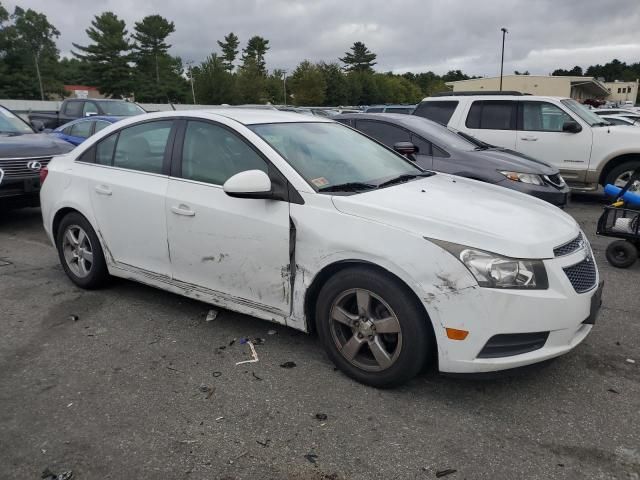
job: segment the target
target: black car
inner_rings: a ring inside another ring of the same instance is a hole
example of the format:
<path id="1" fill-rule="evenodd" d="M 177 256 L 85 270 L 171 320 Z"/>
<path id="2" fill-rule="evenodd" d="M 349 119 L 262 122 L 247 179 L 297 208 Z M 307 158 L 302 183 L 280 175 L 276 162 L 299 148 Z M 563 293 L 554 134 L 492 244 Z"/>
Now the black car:
<path id="1" fill-rule="evenodd" d="M 53 156 L 65 153 L 73 149 L 73 145 L 65 141 L 49 135 L 34 132 L 33 128 L 19 117 L 9 110 L 0 106 L 0 208 L 16 206 L 37 206 L 39 202 L 39 193 L 40 185 L 39 170 L 47 165 Z"/>
<path id="2" fill-rule="evenodd" d="M 398 114 L 363 114 L 342 114 L 331 118 L 356 129 L 391 148 L 405 154 L 414 160 L 423 168 L 470 178 L 498 185 L 532 195 L 561 207 L 567 205 L 570 190 L 562 178 L 558 169 L 542 161 L 534 159 L 514 151 L 490 145 L 422 117 Z"/>

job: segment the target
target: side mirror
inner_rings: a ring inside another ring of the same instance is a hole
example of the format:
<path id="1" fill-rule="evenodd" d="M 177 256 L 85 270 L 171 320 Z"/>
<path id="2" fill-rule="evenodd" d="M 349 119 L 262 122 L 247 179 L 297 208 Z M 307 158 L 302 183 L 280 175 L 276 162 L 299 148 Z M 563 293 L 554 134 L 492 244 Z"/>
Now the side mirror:
<path id="1" fill-rule="evenodd" d="M 567 121 L 566 123 L 565 121 L 562 127 L 562 131 L 568 133 L 579 133 L 582 129 L 582 128 L 577 122 L 573 121 Z"/>
<path id="2" fill-rule="evenodd" d="M 34 129 L 36 132 L 40 132 L 44 131 L 45 127 L 44 122 L 40 120 L 31 120 L 31 125 Z"/>
<path id="3" fill-rule="evenodd" d="M 269 176 L 264 172 L 260 170 L 248 170 L 236 174 L 229 178 L 223 185 L 223 189 L 226 194 L 232 197 L 241 198 L 268 199 L 272 198 L 272 185 Z"/>
<path id="4" fill-rule="evenodd" d="M 416 154 L 419 150 L 417 146 L 410 142 L 398 142 L 394 144 L 393 149 L 400 154 L 408 156 L 413 161 L 412 155 Z"/>

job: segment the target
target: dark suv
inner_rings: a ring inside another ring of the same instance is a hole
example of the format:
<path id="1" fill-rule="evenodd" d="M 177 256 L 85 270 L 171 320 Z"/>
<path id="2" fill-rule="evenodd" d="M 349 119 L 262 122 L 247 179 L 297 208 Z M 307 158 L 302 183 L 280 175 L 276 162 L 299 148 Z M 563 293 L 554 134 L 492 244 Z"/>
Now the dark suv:
<path id="1" fill-rule="evenodd" d="M 40 185 L 39 174 L 40 169 L 48 164 L 53 156 L 65 153 L 73 149 L 73 145 L 49 135 L 35 133 L 32 127 L 8 109 L 0 106 L 0 208 L 27 206 L 38 206 Z"/>

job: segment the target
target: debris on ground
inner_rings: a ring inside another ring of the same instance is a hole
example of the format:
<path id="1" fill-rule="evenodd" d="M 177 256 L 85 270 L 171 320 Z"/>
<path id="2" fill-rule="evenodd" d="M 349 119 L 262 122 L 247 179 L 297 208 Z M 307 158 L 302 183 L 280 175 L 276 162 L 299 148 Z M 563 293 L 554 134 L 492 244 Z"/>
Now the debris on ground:
<path id="1" fill-rule="evenodd" d="M 221 417 L 217 417 L 215 420 L 215 421 L 219 421 L 225 418 L 223 417 L 225 416 L 219 416 Z"/>
<path id="2" fill-rule="evenodd" d="M 326 414 L 322 413 L 318 413 L 314 415 L 317 420 L 323 421 L 327 420 L 328 416 Z"/>
<path id="3" fill-rule="evenodd" d="M 269 335 L 273 335 L 277 334 L 277 331 L 272 329 L 273 330 L 270 330 L 266 333 Z"/>
<path id="4" fill-rule="evenodd" d="M 250 346 L 252 353 L 252 359 L 238 362 L 236 362 L 236 366 L 239 365 L 249 363 L 254 363 L 259 361 L 257 353 L 254 346 L 252 342 L 248 342 L 249 347 Z M 244 343 L 247 343 L 246 340 Z M 245 340 L 247 339 L 242 339 Z M 243 343 L 242 341 L 240 342 Z"/>
<path id="5" fill-rule="evenodd" d="M 616 394 L 620 394 L 618 393 L 620 392 L 612 388 L 609 388 L 608 391 L 609 392 Z"/>
<path id="6" fill-rule="evenodd" d="M 289 369 L 293 368 L 297 366 L 295 362 L 291 361 L 288 361 L 280 365 L 281 368 Z"/>
<path id="7" fill-rule="evenodd" d="M 221 376 L 222 374 L 222 372 L 218 371 L 214 371 L 212 374 L 213 377 L 216 378 Z"/>
<path id="8" fill-rule="evenodd" d="M 437 471 L 435 475 L 437 479 L 438 478 L 441 478 L 457 472 L 457 470 L 455 469 L 444 469 L 446 470 Z"/>
<path id="9" fill-rule="evenodd" d="M 233 346 L 236 341 L 236 339 L 235 338 L 231 340 L 228 345 L 229 347 Z"/>
<path id="10" fill-rule="evenodd" d="M 205 384 L 201 384 L 199 388 L 199 389 L 202 393 L 206 393 L 208 392 L 210 387 L 209 386 Z"/>
<path id="11" fill-rule="evenodd" d="M 73 478 L 73 471 L 65 471 L 58 474 L 53 472 L 47 467 L 42 471 L 41 478 L 44 480 L 69 480 Z"/>
<path id="12" fill-rule="evenodd" d="M 235 460 L 237 460 L 242 457 L 248 454 L 248 451 L 244 451 L 232 459 L 230 461 L 229 459 L 229 464 L 233 464 Z"/>
<path id="13" fill-rule="evenodd" d="M 627 358 L 626 361 L 627 363 L 634 364 L 636 363 L 635 360 L 631 359 L 632 358 Z"/>
<path id="14" fill-rule="evenodd" d="M 79 320 L 79 316 L 77 315 L 73 315 L 73 314 L 69 316 L 69 320 L 76 322 Z"/>
<path id="15" fill-rule="evenodd" d="M 206 318 L 205 319 L 206 322 L 210 322 L 216 319 L 218 315 L 218 310 L 212 309 L 210 309 L 207 314 Z"/>
<path id="16" fill-rule="evenodd" d="M 256 372 L 251 371 L 252 375 L 256 380 L 260 381 L 263 379 L 254 373 Z"/>
<path id="17" fill-rule="evenodd" d="M 226 349 L 226 345 L 223 345 L 218 347 L 219 350 L 223 350 Z"/>
<path id="18" fill-rule="evenodd" d="M 255 345 L 263 345 L 265 342 L 266 341 L 262 338 L 256 338 L 252 340 L 251 339 L 251 343 L 253 343 Z"/>
<path id="19" fill-rule="evenodd" d="M 266 439 L 263 441 L 259 440 L 255 440 L 257 441 L 255 442 L 262 446 L 266 448 L 267 447 L 268 447 L 271 440 L 270 439 Z"/>
<path id="20" fill-rule="evenodd" d="M 319 456 L 313 453 L 310 453 L 303 456 L 308 461 L 313 464 L 316 464 L 316 460 L 318 457 Z"/>

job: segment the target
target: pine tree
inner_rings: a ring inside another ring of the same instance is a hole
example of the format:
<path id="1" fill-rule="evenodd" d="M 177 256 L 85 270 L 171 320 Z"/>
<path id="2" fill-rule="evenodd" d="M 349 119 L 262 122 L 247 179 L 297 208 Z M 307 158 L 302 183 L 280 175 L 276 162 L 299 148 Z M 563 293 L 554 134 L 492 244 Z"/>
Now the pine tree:
<path id="1" fill-rule="evenodd" d="M 225 69 L 231 72 L 234 68 L 234 62 L 236 59 L 239 52 L 238 48 L 239 46 L 239 38 L 232 32 L 224 37 L 224 41 L 217 41 L 218 44 L 222 51 L 221 59 L 222 59 Z"/>
<path id="2" fill-rule="evenodd" d="M 322 105 L 325 99 L 326 90 L 327 86 L 322 73 L 318 67 L 307 60 L 299 64 L 293 73 L 290 79 L 291 90 L 294 98 L 295 105 L 312 106 Z"/>
<path id="3" fill-rule="evenodd" d="M 364 43 L 358 41 L 354 43 L 351 48 L 351 52 L 345 52 L 345 57 L 338 59 L 345 64 L 345 70 L 351 72 L 374 72 L 372 67 L 376 64 L 375 60 L 377 55 L 371 52 Z"/>
<path id="4" fill-rule="evenodd" d="M 132 72 L 129 63 L 131 59 L 131 46 L 127 38 L 127 32 L 125 22 L 121 20 L 112 12 L 104 12 L 94 18 L 86 32 L 92 43 L 86 46 L 82 46 L 74 43 L 73 46 L 82 53 L 71 52 L 78 58 L 87 61 L 99 89 L 103 94 L 118 97 L 125 97 L 130 95 L 132 91 Z"/>
<path id="5" fill-rule="evenodd" d="M 243 52 L 242 61 L 243 59 L 243 68 L 245 68 L 249 60 L 253 62 L 262 75 L 266 75 L 266 68 L 265 57 L 266 53 L 269 49 L 269 41 L 259 36 L 254 36 L 249 39 Z"/>

